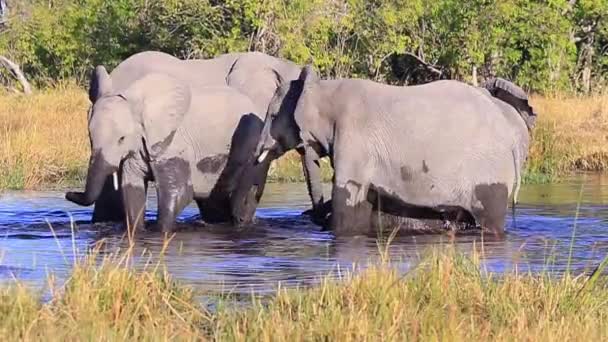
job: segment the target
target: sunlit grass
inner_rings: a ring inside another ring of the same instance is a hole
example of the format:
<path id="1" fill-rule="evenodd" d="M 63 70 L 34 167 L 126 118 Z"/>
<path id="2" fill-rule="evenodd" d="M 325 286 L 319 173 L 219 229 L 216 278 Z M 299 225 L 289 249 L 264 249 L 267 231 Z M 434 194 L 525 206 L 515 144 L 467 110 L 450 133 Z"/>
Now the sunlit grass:
<path id="1" fill-rule="evenodd" d="M 0 94 L 0 189 L 38 189 L 42 187 L 56 186 L 80 180 L 85 169 L 89 151 L 86 124 L 86 112 L 89 105 L 85 92 L 73 85 L 66 84 L 51 90 L 40 91 L 31 97 L 15 94 Z"/>
<path id="2" fill-rule="evenodd" d="M 288 341 L 311 340 L 349 341 L 458 340 L 482 341 L 493 340 L 605 340 L 608 336 L 608 290 L 604 277 L 567 275 L 552 277 L 548 275 L 511 272 L 498 276 L 486 273 L 477 254 L 467 257 L 449 247 L 433 250 L 408 274 L 399 273 L 387 260 L 356 273 L 343 270 L 337 277 L 324 277 L 316 287 L 299 289 L 279 289 L 275 295 L 265 298 L 253 296 L 247 305 L 231 305 L 228 298 L 218 298 L 212 311 L 204 307 L 195 299 L 193 290 L 173 280 L 160 263 L 138 271 L 132 268 L 128 252 L 101 257 L 95 252 L 77 262 L 64 286 L 56 286 L 52 276 L 49 281 L 50 300 L 42 301 L 40 293 L 17 283 L 0 287 L 0 335 L 11 340 L 165 340 Z"/>
<path id="3" fill-rule="evenodd" d="M 608 95 L 596 95 L 592 97 L 569 97 L 561 95 L 542 97 L 536 96 L 532 98 L 532 103 L 539 116 L 536 127 L 527 165 L 528 180 L 551 180 L 572 171 L 604 171 L 608 169 Z"/>
<path id="4" fill-rule="evenodd" d="M 42 301 L 41 293 L 19 284 L 6 286 L 0 290 L 0 335 L 10 340 L 48 340 L 55 341 L 72 340 L 76 341 L 143 340 L 169 340 L 175 338 L 190 340 L 201 334 L 199 330 L 203 320 L 207 315 L 195 301 L 192 290 L 175 284 L 165 271 L 152 268 L 141 272 L 135 272 L 128 267 L 128 257 L 107 257 L 99 263 L 96 253 L 78 262 L 73 268 L 72 273 L 64 286 L 55 286 L 52 278 L 49 279 L 51 298 L 47 303 Z"/>
<path id="5" fill-rule="evenodd" d="M 29 97 L 16 94 L 0 93 L 0 189 L 37 189 L 62 186 L 68 183 L 78 183 L 82 181 L 89 153 L 86 125 L 86 114 L 89 104 L 85 91 L 73 85 L 65 84 L 51 89 L 40 91 Z M 529 157 L 525 179 L 529 182 L 540 182 L 551 181 L 571 171 L 583 170 L 602 171 L 608 169 L 608 104 L 608 96 L 578 97 L 561 95 L 545 97 L 534 96 L 532 102 L 539 116 Z M 300 159 L 296 153 L 292 152 L 272 164 L 269 181 L 303 181 Z M 328 182 L 331 178 L 331 170 L 326 159 L 323 163 L 323 179 Z"/>

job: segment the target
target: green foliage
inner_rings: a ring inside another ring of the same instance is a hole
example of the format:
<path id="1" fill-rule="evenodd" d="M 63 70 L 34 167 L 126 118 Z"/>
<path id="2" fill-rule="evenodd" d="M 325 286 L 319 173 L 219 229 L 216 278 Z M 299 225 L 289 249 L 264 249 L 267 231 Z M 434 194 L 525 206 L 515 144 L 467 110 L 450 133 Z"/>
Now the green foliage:
<path id="1" fill-rule="evenodd" d="M 573 3 L 567 0 L 297 0 L 62 0 L 48 1 L 12 1 L 10 24 L 0 37 L 0 52 L 19 62 L 28 76 L 42 84 L 68 78 L 83 80 L 93 66 L 103 64 L 111 68 L 131 54 L 145 50 L 161 50 L 183 58 L 206 58 L 232 51 L 257 50 L 290 59 L 301 64 L 313 62 L 325 77 L 360 77 L 400 84 L 406 79 L 396 71 L 404 61 L 394 58 L 407 53 L 411 53 L 442 69 L 451 78 L 470 81 L 475 68 L 480 79 L 494 75 L 510 78 L 528 89 L 543 91 L 585 89 L 581 84 L 603 85 L 608 69 L 608 0 L 581 0 Z"/>

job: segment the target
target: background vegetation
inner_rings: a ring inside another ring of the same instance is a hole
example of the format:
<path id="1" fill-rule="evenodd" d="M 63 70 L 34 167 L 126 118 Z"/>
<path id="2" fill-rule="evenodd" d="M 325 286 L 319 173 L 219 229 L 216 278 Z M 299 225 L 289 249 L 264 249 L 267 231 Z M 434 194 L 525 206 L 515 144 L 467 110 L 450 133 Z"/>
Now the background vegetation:
<path id="1" fill-rule="evenodd" d="M 21 64 L 26 74 L 40 84 L 49 84 L 64 79 L 84 80 L 92 66 L 103 64 L 111 68 L 129 55 L 144 50 L 161 50 L 183 58 L 204 58 L 231 51 L 257 50 L 303 63 L 310 61 L 327 77 L 356 76 L 400 84 L 416 81 L 416 69 L 420 67 L 412 55 L 427 61 L 446 77 L 471 81 L 474 73 L 481 79 L 490 75 L 506 77 L 529 89 L 537 91 L 598 91 L 606 82 L 608 70 L 608 0 L 267 0 L 6 0 L 10 10 L 0 38 L 0 53 Z"/>

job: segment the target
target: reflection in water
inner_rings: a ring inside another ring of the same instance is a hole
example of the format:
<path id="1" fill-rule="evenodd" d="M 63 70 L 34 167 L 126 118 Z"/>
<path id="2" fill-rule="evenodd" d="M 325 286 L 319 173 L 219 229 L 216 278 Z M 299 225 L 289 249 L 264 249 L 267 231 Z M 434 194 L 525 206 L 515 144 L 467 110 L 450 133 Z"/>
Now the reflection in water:
<path id="1" fill-rule="evenodd" d="M 182 231 L 175 236 L 164 252 L 163 260 L 174 277 L 208 291 L 242 293 L 274 291 L 279 282 L 284 286 L 309 285 L 333 271 L 351 269 L 354 264 L 364 265 L 379 259 L 381 248 L 374 237 L 336 238 L 330 233 L 322 231 L 299 213 L 308 207 L 308 197 L 302 184 L 269 185 L 258 213 L 259 220 L 255 226 L 237 230 L 229 226 L 204 226 L 195 220 L 197 209 L 192 205 L 180 216 Z M 567 182 L 551 185 L 529 185 L 522 189 L 515 228 L 512 219 L 508 219 L 508 238 L 502 241 L 482 241 L 479 235 L 460 235 L 454 241 L 460 250 L 469 254 L 474 248 L 483 254 L 484 265 L 489 271 L 502 272 L 517 267 L 521 270 L 564 272 L 570 252 L 570 244 L 581 188 L 582 192 L 572 253 L 572 267 L 579 272 L 594 266 L 608 251 L 608 212 L 603 208 L 608 199 L 608 177 L 590 176 L 570 178 Z M 115 228 L 104 225 L 77 224 L 73 236 L 70 220 L 85 222 L 90 219 L 91 208 L 76 207 L 63 199 L 63 192 L 11 192 L 0 195 L 0 280 L 17 278 L 41 285 L 50 270 L 60 277 L 67 276 L 75 249 L 81 253 L 102 238 L 107 241 L 106 250 L 111 251 L 127 245 Z M 388 255 L 396 266 L 404 270 L 414 265 L 430 246 L 451 242 L 447 235 L 396 236 L 388 248 Z M 137 236 L 135 243 L 136 264 L 140 266 L 156 261 L 163 247 L 163 236 L 158 233 L 142 233 Z M 149 208 L 155 208 L 154 199 L 150 199 Z M 155 217 L 152 210 L 147 216 Z"/>

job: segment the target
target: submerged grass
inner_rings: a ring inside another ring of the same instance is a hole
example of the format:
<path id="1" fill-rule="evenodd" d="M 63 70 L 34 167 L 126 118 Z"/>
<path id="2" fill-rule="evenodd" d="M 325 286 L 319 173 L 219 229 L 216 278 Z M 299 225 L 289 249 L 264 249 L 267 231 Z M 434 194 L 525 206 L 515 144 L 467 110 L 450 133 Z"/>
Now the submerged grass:
<path id="1" fill-rule="evenodd" d="M 339 281 L 326 277 L 316 286 L 306 289 L 279 289 L 275 296 L 263 298 L 254 297 L 246 307 L 232 305 L 224 300 L 210 312 L 196 301 L 192 290 L 173 281 L 160 264 L 138 272 L 129 267 L 129 257 L 117 255 L 100 260 L 94 253 L 77 262 L 66 284 L 60 287 L 50 286 L 51 299 L 43 303 L 39 293 L 18 284 L 0 287 L 0 335 L 8 339 L 83 340 L 215 340 L 238 341 L 252 340 L 275 341 L 320 340 L 348 341 L 456 340 L 601 340 L 608 338 L 608 295 L 605 279 L 597 273 L 589 277 L 566 275 L 555 277 L 511 272 L 498 277 L 485 272 L 477 256 L 467 257 L 448 248 L 434 250 L 415 268 L 405 275 L 398 272 L 388 263 L 372 266 L 357 274 L 343 273 Z"/>
<path id="2" fill-rule="evenodd" d="M 80 183 L 83 178 L 89 151 L 86 126 L 86 112 L 89 105 L 85 91 L 71 84 L 64 84 L 51 89 L 41 91 L 29 97 L 9 93 L 0 94 L 0 189 L 39 189 Z M 596 95 L 592 97 L 579 97 L 557 95 L 545 97 L 533 96 L 532 102 L 539 115 L 525 175 L 526 182 L 543 182 L 554 181 L 560 176 L 573 171 L 603 171 L 608 170 L 608 95 Z M 303 181 L 300 158 L 293 152 L 272 164 L 268 180 L 278 182 Z M 323 179 L 329 182 L 332 173 L 327 161 L 323 161 Z"/>

